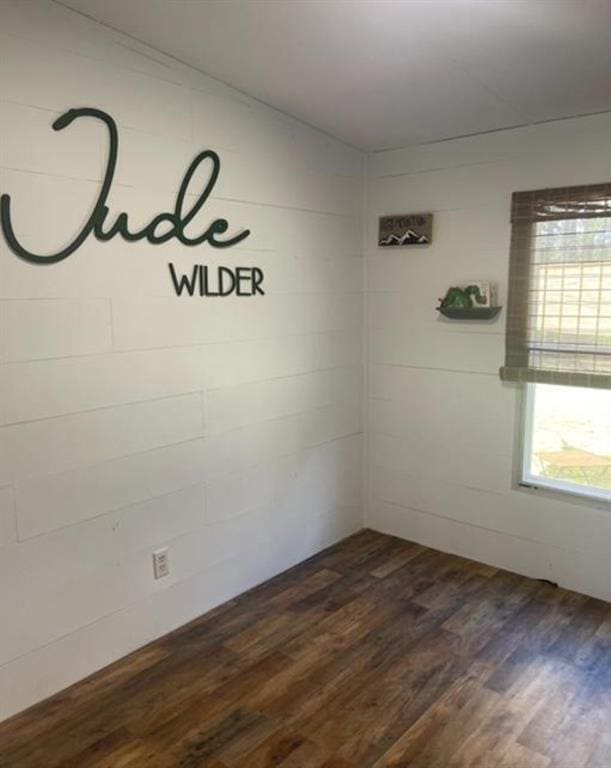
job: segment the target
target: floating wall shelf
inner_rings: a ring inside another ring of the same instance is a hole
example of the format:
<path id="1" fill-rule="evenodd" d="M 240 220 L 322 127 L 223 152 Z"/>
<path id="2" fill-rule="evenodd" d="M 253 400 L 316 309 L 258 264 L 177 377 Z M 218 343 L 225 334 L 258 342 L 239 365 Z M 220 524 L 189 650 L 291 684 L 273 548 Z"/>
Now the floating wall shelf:
<path id="1" fill-rule="evenodd" d="M 475 307 L 471 308 L 457 307 L 444 307 L 442 306 L 437 308 L 445 317 L 458 320 L 487 320 L 496 317 L 502 308 L 501 306 L 487 307 Z"/>

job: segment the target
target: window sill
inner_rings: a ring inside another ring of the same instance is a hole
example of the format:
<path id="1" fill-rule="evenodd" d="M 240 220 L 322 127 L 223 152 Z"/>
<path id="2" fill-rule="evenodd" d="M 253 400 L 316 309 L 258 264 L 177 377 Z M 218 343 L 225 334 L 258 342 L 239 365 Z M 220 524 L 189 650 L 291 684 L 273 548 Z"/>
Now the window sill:
<path id="1" fill-rule="evenodd" d="M 519 486 L 534 491 L 540 490 L 553 493 L 560 494 L 563 496 L 572 496 L 582 501 L 586 501 L 593 503 L 611 505 L 611 491 L 606 491 L 603 489 L 596 489 L 561 481 L 554 481 L 549 479 L 536 476 L 528 476 L 519 481 Z"/>

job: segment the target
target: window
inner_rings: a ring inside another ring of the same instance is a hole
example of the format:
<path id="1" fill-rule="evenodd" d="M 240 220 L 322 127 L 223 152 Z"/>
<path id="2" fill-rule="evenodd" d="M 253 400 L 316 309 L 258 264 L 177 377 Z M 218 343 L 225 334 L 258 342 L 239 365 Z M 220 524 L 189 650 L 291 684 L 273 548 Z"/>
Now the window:
<path id="1" fill-rule="evenodd" d="M 504 380 L 524 382 L 527 387 L 521 483 L 588 495 L 611 501 L 611 183 L 588 186 L 515 193 L 512 200 L 512 225 L 505 363 L 500 375 Z"/>
<path id="2" fill-rule="evenodd" d="M 510 262 L 505 364 L 500 373 L 504 380 L 604 388 L 611 388 L 611 184 L 514 193 L 512 200 L 512 232 Z"/>
<path id="3" fill-rule="evenodd" d="M 611 392 L 607 390 L 540 384 L 528 384 L 524 418 L 524 442 L 522 480 L 524 484 L 586 495 L 611 501 Z"/>

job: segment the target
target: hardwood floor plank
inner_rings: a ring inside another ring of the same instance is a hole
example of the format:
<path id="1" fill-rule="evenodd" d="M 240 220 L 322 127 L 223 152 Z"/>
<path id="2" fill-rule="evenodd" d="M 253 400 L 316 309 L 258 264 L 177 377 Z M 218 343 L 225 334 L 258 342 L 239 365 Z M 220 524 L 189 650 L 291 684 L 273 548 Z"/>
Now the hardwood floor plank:
<path id="1" fill-rule="evenodd" d="M 611 712 L 611 693 L 607 692 L 602 698 L 606 701 L 601 702 L 599 720 L 602 718 L 603 722 L 599 732 L 596 737 L 592 750 L 584 768 L 606 768 L 611 765 L 611 729 L 609 726 L 609 712 Z"/>
<path id="2" fill-rule="evenodd" d="M 471 728 L 468 736 L 455 753 L 453 759 L 458 767 L 471 766 L 484 754 L 492 765 L 502 761 L 504 755 L 516 742 L 533 715 L 543 706 L 547 695 L 554 692 L 554 688 L 558 686 L 557 675 L 557 666 L 551 660 L 537 660 L 504 696 L 499 696 L 489 710 L 483 714 L 475 728 Z"/>
<path id="3" fill-rule="evenodd" d="M 321 768 L 329 759 L 329 754 L 325 752 L 312 742 L 306 740 L 283 760 L 278 764 L 279 768 Z"/>
<path id="4" fill-rule="evenodd" d="M 107 765 L 110 759 L 114 765 L 117 760 L 117 756 L 123 753 L 132 751 L 133 757 L 133 734 L 126 728 L 120 728 L 103 737 L 89 746 L 61 762 L 62 768 L 80 768 L 84 763 L 96 768 Z"/>
<path id="5" fill-rule="evenodd" d="M 277 729 L 277 725 L 258 713 L 238 707 L 211 723 L 204 721 L 177 739 L 167 753 L 172 759 L 170 764 L 195 768 L 203 758 L 208 760 L 215 759 L 229 766 L 261 742 Z"/>
<path id="6" fill-rule="evenodd" d="M 370 570 L 371 575 L 377 578 L 383 579 L 390 575 L 423 552 L 424 548 L 419 545 L 415 544 L 410 547 L 398 547 L 396 553 L 386 558 L 372 570 Z"/>
<path id="7" fill-rule="evenodd" d="M 531 749 L 543 751 L 551 757 L 553 765 L 559 768 L 570 768 L 574 765 L 586 765 L 600 742 L 601 735 L 611 726 L 611 701 L 601 689 L 599 679 L 590 675 L 584 675 L 569 668 L 562 671 L 566 680 L 562 686 L 560 694 L 561 699 L 550 713 L 550 706 L 542 707 L 519 739 L 519 743 Z M 546 698 L 548 703 L 552 697 L 548 694 Z"/>
<path id="8" fill-rule="evenodd" d="M 528 768 L 550 768 L 551 764 L 550 758 L 527 749 L 514 741 L 501 756 L 495 768 L 517 768 L 520 766 L 528 766 Z"/>
<path id="9" fill-rule="evenodd" d="M 441 760 L 448 758 L 470 731 L 468 726 L 471 720 L 477 722 L 482 712 L 487 710 L 498 697 L 495 693 L 488 691 L 474 678 L 462 676 L 457 678 L 419 718 L 393 743 L 389 745 L 373 764 L 374 768 L 400 768 L 407 765 L 438 766 Z"/>
<path id="10" fill-rule="evenodd" d="M 289 731 L 284 728 L 280 728 L 235 764 L 234 768 L 272 768 L 279 765 L 295 751 L 303 745 L 306 740 L 304 736 Z"/>

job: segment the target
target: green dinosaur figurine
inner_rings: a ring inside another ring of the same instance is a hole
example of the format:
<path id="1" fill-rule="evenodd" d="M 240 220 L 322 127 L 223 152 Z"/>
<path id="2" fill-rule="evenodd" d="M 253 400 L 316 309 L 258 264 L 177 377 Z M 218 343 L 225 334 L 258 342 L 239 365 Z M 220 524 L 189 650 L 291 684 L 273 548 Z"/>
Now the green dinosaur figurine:
<path id="1" fill-rule="evenodd" d="M 439 299 L 440 303 L 439 308 L 443 307 L 448 308 L 472 308 L 477 304 L 484 304 L 485 300 L 480 291 L 478 286 L 470 285 L 463 289 L 458 287 L 450 287 L 443 299 Z"/>

